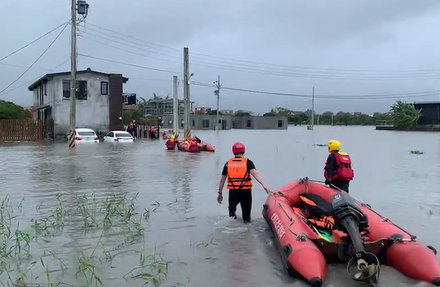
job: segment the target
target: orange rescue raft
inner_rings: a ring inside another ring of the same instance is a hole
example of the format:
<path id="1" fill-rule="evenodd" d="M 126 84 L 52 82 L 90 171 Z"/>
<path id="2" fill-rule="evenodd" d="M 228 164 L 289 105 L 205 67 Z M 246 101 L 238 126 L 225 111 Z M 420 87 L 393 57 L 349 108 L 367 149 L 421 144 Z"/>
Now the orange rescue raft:
<path id="1" fill-rule="evenodd" d="M 195 139 L 184 139 L 178 141 L 177 146 L 179 150 L 187 152 L 200 152 L 199 146 L 198 145 Z"/>
<path id="2" fill-rule="evenodd" d="M 321 238 L 318 234 L 314 232 L 297 210 L 297 206 L 301 206 L 302 202 L 299 195 L 303 193 L 317 194 L 329 203 L 332 196 L 339 191 L 315 182 L 304 180 L 297 180 L 284 186 L 280 189 L 269 195 L 263 209 L 263 215 L 274 233 L 283 260 L 288 273 L 305 281 L 314 287 L 321 287 L 326 275 L 327 263 L 340 262 L 346 262 L 348 258 L 342 259 L 338 254 L 342 244 L 337 242 L 330 242 Z M 357 202 L 363 213 L 368 217 L 369 231 L 368 237 L 364 238 L 364 245 L 367 251 L 374 253 L 379 259 L 381 263 L 392 267 L 411 278 L 440 286 L 440 268 L 436 256 L 436 250 L 432 247 L 424 245 L 416 240 L 413 236 L 372 210 L 368 205 Z M 333 239 L 337 234 L 347 236 L 339 230 L 333 230 Z"/>

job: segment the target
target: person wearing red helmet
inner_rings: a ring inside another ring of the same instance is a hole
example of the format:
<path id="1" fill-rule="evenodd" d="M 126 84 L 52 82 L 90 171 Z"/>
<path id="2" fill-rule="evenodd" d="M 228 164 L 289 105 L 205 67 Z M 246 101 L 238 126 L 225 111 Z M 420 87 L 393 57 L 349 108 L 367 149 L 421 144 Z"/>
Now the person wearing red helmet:
<path id="1" fill-rule="evenodd" d="M 223 200 L 222 191 L 227 178 L 227 188 L 229 191 L 228 207 L 229 211 L 229 216 L 237 219 L 236 213 L 237 205 L 240 204 L 242 211 L 242 215 L 244 223 L 251 223 L 252 192 L 252 180 L 251 175 L 259 182 L 266 192 L 270 192 L 269 188 L 264 184 L 261 177 L 257 171 L 253 162 L 244 156 L 245 148 L 244 144 L 240 142 L 236 142 L 232 147 L 232 151 L 235 156 L 227 161 L 223 167 L 222 176 L 220 180 L 217 200 L 220 205 Z"/>

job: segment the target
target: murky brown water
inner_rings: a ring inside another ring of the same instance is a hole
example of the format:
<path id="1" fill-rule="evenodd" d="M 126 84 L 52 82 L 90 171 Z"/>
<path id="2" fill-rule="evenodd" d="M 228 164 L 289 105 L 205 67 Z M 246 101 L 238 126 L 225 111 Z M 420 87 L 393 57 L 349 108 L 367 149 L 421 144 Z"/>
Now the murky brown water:
<path id="1" fill-rule="evenodd" d="M 331 137 L 342 141 L 343 150 L 350 153 L 354 162 L 355 179 L 351 185 L 351 193 L 414 234 L 421 240 L 440 249 L 440 228 L 438 224 L 440 212 L 440 136 L 435 133 L 413 133 L 376 131 L 371 127 L 316 127 L 314 131 L 307 131 L 305 127 L 293 127 L 286 131 L 248 131 L 194 132 L 200 138 L 217 146 L 216 153 L 190 154 L 165 150 L 163 141 L 139 141 L 132 145 L 99 144 L 78 146 L 72 153 L 65 143 L 52 145 L 21 145 L 0 147 L 0 188 L 2 197 L 9 195 L 17 217 L 11 220 L 12 230 L 17 228 L 16 222 L 20 220 L 19 229 L 34 233 L 30 220 L 47 217 L 59 207 L 56 194 L 61 193 L 62 210 L 67 212 L 57 219 L 52 219 L 52 224 L 65 224 L 62 233 L 46 226 L 32 242 L 30 253 L 37 262 L 29 272 L 13 272 L 14 266 L 2 265 L 1 270 L 9 270 L 12 277 L 26 273 L 28 282 L 66 282 L 74 286 L 87 285 L 75 279 L 81 250 L 83 263 L 92 258 L 96 267 L 95 272 L 106 286 L 142 286 L 146 280 L 122 278 L 124 274 L 139 266 L 140 254 L 164 253 L 164 258 L 170 261 L 168 277 L 161 286 L 238 286 L 306 286 L 285 275 L 269 229 L 261 214 L 266 193 L 258 186 L 254 192 L 253 224 L 246 226 L 227 217 L 227 204 L 218 205 L 216 201 L 218 181 L 223 164 L 230 156 L 232 142 L 241 141 L 247 145 L 247 156 L 252 159 L 269 186 L 274 189 L 299 177 L 322 179 L 323 163 L 327 155 L 326 149 L 312 144 L 325 144 Z M 101 221 L 93 226 L 92 219 L 102 220 L 104 210 L 99 203 L 122 190 L 128 193 L 128 199 L 138 194 L 137 213 L 129 223 L 119 223 L 114 219 L 112 229 L 105 231 Z M 397 272 L 384 266 L 380 281 L 388 286 L 428 286 L 405 278 Z M 359 286 L 345 275 L 345 266 L 330 266 L 326 286 Z M 145 279 L 162 266 L 158 262 L 132 272 L 143 273 Z M 145 235 L 142 240 L 134 235 L 137 223 L 145 227 Z M 84 204 L 84 192 L 89 200 L 88 216 L 81 208 Z M 43 257 L 44 267 L 39 260 L 44 250 L 57 253 Z M 421 155 L 410 154 L 408 150 L 420 150 L 426 153 Z M 2 226 L 0 230 L 0 242 L 5 238 Z M 84 228 L 84 217 L 88 220 L 89 228 Z M 3 283 L 7 275 L 5 271 L 1 276 Z M 83 270 L 78 276 L 90 274 Z M 9 245 L 15 246 L 12 236 Z M 148 257 L 145 264 L 152 262 Z"/>

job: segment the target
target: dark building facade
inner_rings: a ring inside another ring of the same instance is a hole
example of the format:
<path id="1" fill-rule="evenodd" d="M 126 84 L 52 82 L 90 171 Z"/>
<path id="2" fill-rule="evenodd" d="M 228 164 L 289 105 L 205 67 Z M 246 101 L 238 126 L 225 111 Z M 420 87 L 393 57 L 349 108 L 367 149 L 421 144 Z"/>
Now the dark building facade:
<path id="1" fill-rule="evenodd" d="M 427 125 L 440 125 L 440 102 L 422 102 L 418 103 L 414 103 L 414 107 L 417 109 L 421 109 L 422 116 L 420 118 L 417 124 L 426 126 Z"/>

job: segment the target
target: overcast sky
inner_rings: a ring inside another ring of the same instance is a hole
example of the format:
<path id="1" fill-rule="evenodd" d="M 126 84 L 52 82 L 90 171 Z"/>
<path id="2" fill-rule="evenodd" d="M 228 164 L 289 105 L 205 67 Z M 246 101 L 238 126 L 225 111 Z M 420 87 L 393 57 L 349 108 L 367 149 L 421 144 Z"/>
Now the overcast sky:
<path id="1" fill-rule="evenodd" d="M 440 24 L 440 0 L 355 0 L 300 0 L 225 0 L 221 1 L 205 0 L 163 0 L 159 1 L 131 0 L 87 0 L 90 5 L 88 18 L 79 25 L 78 53 L 124 63 L 117 63 L 79 56 L 79 69 L 90 68 L 97 71 L 121 73 L 129 79 L 123 90 L 148 98 L 154 93 L 165 95 L 172 93 L 172 77 L 175 73 L 181 80 L 183 71 L 183 47 L 189 47 L 192 77 L 191 98 L 199 106 L 215 106 L 214 88 L 195 85 L 199 83 L 211 84 L 221 75 L 222 88 L 220 105 L 221 109 L 244 109 L 263 112 L 278 105 L 295 110 L 310 109 L 312 88 L 315 87 L 315 107 L 317 112 L 332 111 L 368 112 L 385 111 L 400 97 L 406 101 L 437 101 L 440 96 L 440 43 L 438 35 Z M 70 16 L 70 0 L 3 0 L 0 15 L 0 59 L 68 20 Z M 32 105 L 32 96 L 26 87 L 46 72 L 70 71 L 70 26 L 68 26 L 47 53 L 21 78 L 3 93 L 0 98 L 24 105 Z M 61 30 L 60 28 L 27 48 L 0 62 L 0 91 L 16 80 L 49 45 Z M 235 91 L 228 88 L 287 94 L 298 94 L 302 97 Z M 180 88 L 179 98 L 184 97 Z"/>

